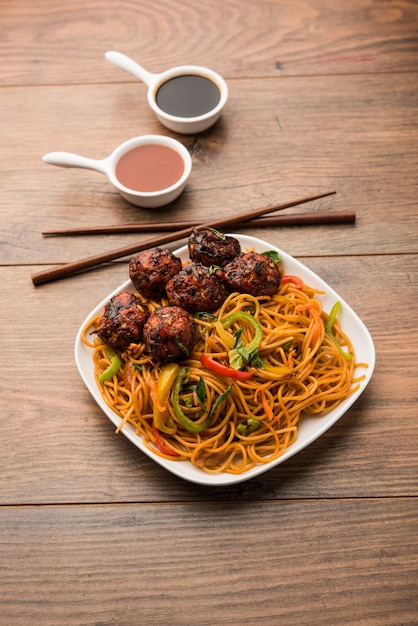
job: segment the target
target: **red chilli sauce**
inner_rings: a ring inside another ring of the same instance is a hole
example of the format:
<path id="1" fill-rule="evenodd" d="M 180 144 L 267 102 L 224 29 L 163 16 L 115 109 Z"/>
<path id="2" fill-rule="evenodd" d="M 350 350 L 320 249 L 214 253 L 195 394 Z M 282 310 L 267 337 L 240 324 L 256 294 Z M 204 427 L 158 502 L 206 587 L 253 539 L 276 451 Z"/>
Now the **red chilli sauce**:
<path id="1" fill-rule="evenodd" d="M 115 171 L 116 177 L 121 184 L 132 190 L 142 192 L 151 192 L 160 191 L 173 185 L 180 179 L 184 172 L 184 163 L 180 154 L 171 147 L 159 144 L 144 144 L 131 149 L 120 158 L 116 165 Z"/>

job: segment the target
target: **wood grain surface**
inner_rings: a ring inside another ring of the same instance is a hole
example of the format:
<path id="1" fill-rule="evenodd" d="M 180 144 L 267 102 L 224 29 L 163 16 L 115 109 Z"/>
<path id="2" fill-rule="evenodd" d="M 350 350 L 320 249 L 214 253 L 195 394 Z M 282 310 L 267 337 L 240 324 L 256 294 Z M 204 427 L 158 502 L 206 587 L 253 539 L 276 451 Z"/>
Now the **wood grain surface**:
<path id="1" fill-rule="evenodd" d="M 126 1 L 0 0 L 0 279 L 1 293 L 0 444 L 0 626 L 53 625 L 235 626 L 244 622 L 252 626 L 411 626 L 418 623 L 417 334 L 418 272 L 418 5 L 415 0 L 288 0 Z M 188 219 L 205 221 L 334 189 L 337 194 L 305 206 L 305 211 L 356 211 L 356 223 L 238 230 L 266 240 L 299 259 L 320 276 L 348 302 L 370 330 L 376 349 L 376 369 L 367 390 L 337 424 L 301 453 L 259 477 L 232 487 L 206 488 L 190 484 L 166 472 L 121 436 L 94 402 L 78 374 L 74 359 L 74 339 L 83 320 L 100 301 L 127 279 L 127 258 L 55 283 L 34 287 L 31 273 L 148 238 L 146 233 L 73 237 L 42 237 L 42 230 Z M 101 159 L 127 138 L 148 133 L 168 134 L 182 141 L 192 154 L 193 172 L 184 194 L 170 206 L 154 211 L 140 210 L 124 201 L 103 175 L 92 171 L 51 167 L 40 160 L 44 153 L 61 149 Z M 145 85 L 107 62 L 103 53 L 112 49 L 126 53 L 152 72 L 187 63 L 207 65 L 227 78 L 231 97 L 219 122 L 201 135 L 178 135 L 162 127 L 147 106 Z"/>
<path id="2" fill-rule="evenodd" d="M 2 593 L 2 617 L 4 623 L 73 624 L 194 624 L 215 625 L 250 623 L 255 625 L 304 623 L 318 626 L 334 623 L 385 624 L 414 623 L 416 616 L 414 605 L 415 582 L 410 576 L 416 565 L 414 557 L 415 508 L 411 499 L 331 500 L 275 503 L 243 501 L 170 505 L 68 506 L 11 508 L 0 511 L 1 524 L 9 526 L 9 542 L 4 551 L 5 577 Z"/>
<path id="3" fill-rule="evenodd" d="M 190 63 L 207 66 L 219 71 L 226 78 L 273 78 L 291 76 L 394 73 L 417 70 L 416 39 L 416 1 L 400 0 L 385 2 L 378 0 L 355 0 L 349 4 L 333 0 L 257 0 L 207 0 L 204 4 L 186 0 L 162 0 L 156 5 L 154 0 L 107 2 L 90 0 L 86 2 L 73 1 L 63 4 L 54 0 L 43 0 L 35 6 L 30 0 L 16 0 L 12 3 L 2 1 L 2 24 L 5 35 L 0 57 L 3 69 L 0 79 L 2 85 L 41 85 L 106 83 L 136 81 L 104 61 L 104 52 L 112 49 L 122 51 L 133 57 L 151 72 L 159 72 L 172 66 Z"/>

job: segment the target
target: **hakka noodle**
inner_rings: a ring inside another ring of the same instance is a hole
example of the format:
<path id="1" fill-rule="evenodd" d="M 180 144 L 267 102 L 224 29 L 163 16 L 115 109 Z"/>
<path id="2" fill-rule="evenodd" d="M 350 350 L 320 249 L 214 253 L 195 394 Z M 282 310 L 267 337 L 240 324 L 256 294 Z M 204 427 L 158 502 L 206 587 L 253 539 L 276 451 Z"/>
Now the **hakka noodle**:
<path id="1" fill-rule="evenodd" d="M 266 464 L 280 457 L 297 438 L 298 425 L 304 415 L 319 415 L 332 411 L 346 398 L 357 390 L 364 376 L 355 374 L 356 369 L 368 365 L 356 362 L 352 343 L 341 327 L 337 317 L 339 301 L 328 314 L 323 309 L 318 295 L 325 293 L 305 285 L 298 277 L 283 276 L 280 286 L 272 296 L 256 296 L 235 292 L 230 294 L 218 309 L 210 313 L 195 314 L 198 336 L 194 347 L 187 357 L 177 363 L 159 364 L 153 362 L 143 343 L 133 344 L 121 351 L 110 349 L 97 335 L 93 341 L 91 331 L 98 325 L 99 317 L 88 323 L 83 332 L 83 342 L 92 348 L 96 380 L 105 403 L 121 418 L 117 433 L 128 423 L 132 425 L 147 447 L 155 454 L 177 462 L 189 461 L 207 473 L 241 474 L 260 464 Z M 167 302 L 147 299 L 136 294 L 153 312 Z"/>

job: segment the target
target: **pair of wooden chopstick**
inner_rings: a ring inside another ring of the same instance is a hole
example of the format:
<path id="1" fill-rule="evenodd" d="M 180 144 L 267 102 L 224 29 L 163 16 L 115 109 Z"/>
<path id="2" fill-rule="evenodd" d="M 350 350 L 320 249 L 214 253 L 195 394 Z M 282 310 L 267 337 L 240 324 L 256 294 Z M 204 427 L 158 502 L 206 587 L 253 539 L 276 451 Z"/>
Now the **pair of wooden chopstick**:
<path id="1" fill-rule="evenodd" d="M 237 223 L 235 227 L 245 228 L 250 227 L 262 228 L 276 226 L 291 226 L 331 224 L 354 223 L 356 216 L 355 212 L 345 211 L 325 211 L 323 212 L 302 213 L 296 214 L 272 216 L 264 216 Z M 43 231 L 41 235 L 48 236 L 68 236 L 135 233 L 164 232 L 170 232 L 189 227 L 197 226 L 196 221 L 187 221 L 133 223 L 72 228 L 68 229 Z"/>
<path id="2" fill-rule="evenodd" d="M 223 228 L 241 223 L 245 223 L 272 212 L 303 204 L 335 194 L 335 190 L 325 193 L 281 204 L 277 204 L 246 212 L 237 214 L 231 217 L 210 221 L 202 224 L 185 227 L 179 230 L 119 248 L 51 268 L 46 270 L 42 270 L 31 275 L 32 281 L 35 286 L 70 276 L 105 263 L 134 254 L 151 247 L 164 245 L 189 236 L 194 228 L 201 229 L 208 227 L 215 228 Z"/>

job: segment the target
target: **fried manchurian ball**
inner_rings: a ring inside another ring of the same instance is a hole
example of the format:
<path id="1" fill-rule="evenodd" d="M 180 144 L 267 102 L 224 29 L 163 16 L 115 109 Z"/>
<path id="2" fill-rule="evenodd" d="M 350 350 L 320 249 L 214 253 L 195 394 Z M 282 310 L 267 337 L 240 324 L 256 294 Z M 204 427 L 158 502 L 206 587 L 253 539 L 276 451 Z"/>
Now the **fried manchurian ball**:
<path id="1" fill-rule="evenodd" d="M 132 293 L 128 292 L 123 292 L 111 298 L 104 308 L 104 312 L 99 322 L 99 326 L 96 332 L 101 339 L 108 345 L 114 348 L 121 349 L 128 347 L 132 343 L 139 343 L 142 339 L 144 325 L 149 315 L 149 307 Z"/>
<path id="2" fill-rule="evenodd" d="M 150 315 L 144 327 L 143 336 L 147 352 L 157 361 L 166 362 L 174 361 L 183 359 L 187 357 L 193 348 L 197 337 L 197 326 L 192 315 L 180 307 L 176 306 L 162 306 Z"/>
<path id="3" fill-rule="evenodd" d="M 222 267 L 228 263 L 240 253 L 241 249 L 239 241 L 235 238 L 231 236 L 225 235 L 214 229 L 208 228 L 200 230 L 194 229 L 189 239 L 188 244 L 189 254 L 191 260 L 207 266 L 217 265 Z"/>
<path id="4" fill-rule="evenodd" d="M 129 267 L 129 275 L 132 282 L 139 293 L 148 298 L 155 299 L 162 298 L 165 294 L 165 285 L 170 278 L 181 270 L 182 264 L 181 260 L 170 251 L 159 247 L 155 247 L 141 252 L 130 260 Z"/>
<path id="5" fill-rule="evenodd" d="M 192 313 L 200 311 L 212 311 L 219 307 L 227 297 L 228 293 L 221 278 L 219 278 L 216 272 L 211 272 L 209 268 L 198 263 L 191 263 L 187 265 L 178 273 L 170 279 L 166 286 L 166 292 L 169 304 L 179 306 Z"/>
<path id="6" fill-rule="evenodd" d="M 271 295 L 275 293 L 280 285 L 281 277 L 281 273 L 277 264 L 269 257 L 256 252 L 250 252 L 241 255 L 232 260 L 224 269 L 224 279 L 230 290 L 242 293 L 247 293 L 256 296 L 267 295 Z"/>

